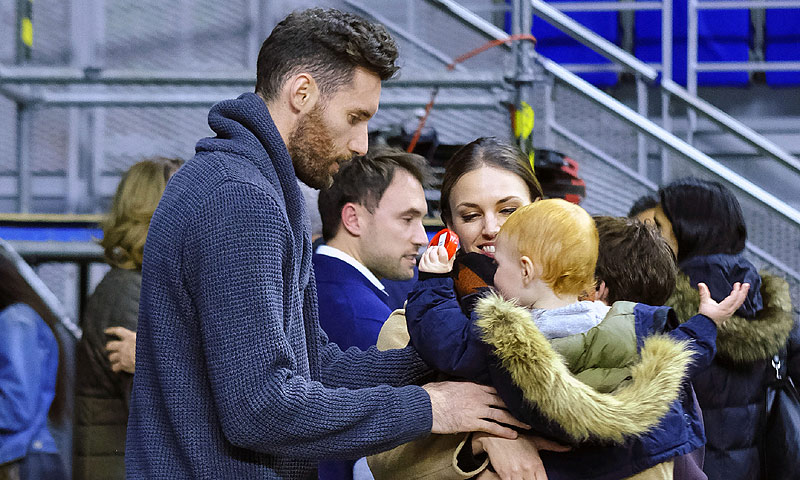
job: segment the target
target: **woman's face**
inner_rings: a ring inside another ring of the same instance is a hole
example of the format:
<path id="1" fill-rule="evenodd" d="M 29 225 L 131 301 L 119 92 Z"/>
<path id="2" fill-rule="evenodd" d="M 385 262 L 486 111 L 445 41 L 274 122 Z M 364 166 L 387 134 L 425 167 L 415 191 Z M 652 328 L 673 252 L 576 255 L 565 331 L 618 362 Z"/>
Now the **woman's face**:
<path id="1" fill-rule="evenodd" d="M 462 249 L 466 252 L 479 252 L 493 258 L 495 251 L 495 240 L 500 228 L 511 213 L 532 201 L 526 184 L 518 175 L 505 170 L 489 166 L 484 166 L 460 176 L 450 193 L 451 224 L 447 226 L 459 236 Z"/>
<path id="2" fill-rule="evenodd" d="M 667 217 L 661 205 L 657 205 L 653 210 L 652 220 L 648 219 L 642 220 L 646 223 L 652 222 L 656 227 L 672 250 L 677 258 L 678 252 L 678 246 L 677 239 L 674 233 L 671 222 Z"/>

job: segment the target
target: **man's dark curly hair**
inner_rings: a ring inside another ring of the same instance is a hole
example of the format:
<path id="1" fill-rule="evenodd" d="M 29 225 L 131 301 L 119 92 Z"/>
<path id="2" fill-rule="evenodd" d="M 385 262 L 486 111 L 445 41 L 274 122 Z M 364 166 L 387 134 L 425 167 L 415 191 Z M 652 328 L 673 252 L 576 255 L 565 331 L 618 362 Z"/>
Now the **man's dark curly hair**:
<path id="1" fill-rule="evenodd" d="M 398 69 L 395 63 L 398 56 L 397 46 L 383 25 L 369 22 L 358 16 L 333 9 L 315 8 L 292 13 L 279 23 L 262 45 L 258 56 L 256 92 L 268 101 L 274 99 L 284 82 L 291 76 L 304 71 L 310 73 L 316 81 L 323 97 L 327 96 L 351 81 L 356 67 L 361 67 L 377 75 L 383 80 L 391 78 Z"/>

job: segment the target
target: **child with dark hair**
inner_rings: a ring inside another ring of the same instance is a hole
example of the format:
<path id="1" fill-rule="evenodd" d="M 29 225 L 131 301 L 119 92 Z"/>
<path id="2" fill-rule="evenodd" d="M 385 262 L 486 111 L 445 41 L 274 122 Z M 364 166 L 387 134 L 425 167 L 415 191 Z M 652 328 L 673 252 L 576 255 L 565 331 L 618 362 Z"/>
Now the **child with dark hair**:
<path id="1" fill-rule="evenodd" d="M 622 300 L 657 306 L 664 305 L 674 289 L 677 270 L 674 256 L 668 245 L 655 228 L 634 219 L 606 216 L 594 216 L 594 220 L 599 234 L 599 253 L 595 273 L 598 294 L 595 298 L 609 305 Z"/>
<path id="2" fill-rule="evenodd" d="M 455 295 L 446 253 L 436 246 L 427 250 L 420 263 L 420 281 L 410 296 L 406 310 L 412 343 L 427 362 L 442 372 L 494 386 L 512 413 L 519 419 L 532 425 L 534 434 L 571 444 L 574 450 L 564 453 L 540 452 L 549 478 L 613 479 L 642 474 L 650 478 L 672 479 L 673 459 L 701 447 L 704 440 L 684 376 L 706 366 L 713 356 L 717 324 L 722 324 L 739 305 L 748 287 L 735 285 L 729 297 L 719 304 L 705 296 L 698 315 L 668 335 L 657 335 L 675 320 L 670 308 L 620 301 L 609 307 L 596 302 L 577 300 L 583 292 L 593 290 L 599 238 L 593 220 L 583 209 L 562 200 L 542 200 L 516 210 L 502 226 L 496 242 L 494 286 L 513 303 L 493 294 L 479 301 L 471 317 L 464 316 Z M 670 252 L 655 244 L 658 254 L 670 256 Z"/>

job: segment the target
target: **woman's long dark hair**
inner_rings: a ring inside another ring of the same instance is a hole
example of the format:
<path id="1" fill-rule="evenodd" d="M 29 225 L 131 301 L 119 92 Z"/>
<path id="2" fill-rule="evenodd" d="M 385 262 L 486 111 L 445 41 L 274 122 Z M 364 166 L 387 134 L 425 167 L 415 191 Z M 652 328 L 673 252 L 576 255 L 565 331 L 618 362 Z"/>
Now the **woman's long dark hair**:
<path id="1" fill-rule="evenodd" d="M 446 164 L 441 191 L 440 206 L 442 221 L 447 225 L 451 225 L 452 215 L 449 199 L 452 189 L 460 177 L 469 172 L 484 166 L 494 167 L 515 174 L 521 178 L 528 188 L 531 200 L 543 197 L 542 189 L 527 158 L 517 146 L 500 140 L 494 137 L 481 137 L 459 149 Z"/>
<path id="2" fill-rule="evenodd" d="M 67 391 L 65 353 L 56 326 L 59 322 L 58 318 L 50 309 L 22 276 L 13 263 L 6 257 L 0 255 L 0 311 L 18 302 L 29 306 L 44 320 L 53 333 L 58 345 L 58 366 L 55 395 L 49 411 L 50 418 L 59 421 L 66 412 L 67 400 Z"/>
<path id="3" fill-rule="evenodd" d="M 660 205 L 671 224 L 678 246 L 678 262 L 697 256 L 721 253 L 728 254 L 737 254 L 744 249 L 747 236 L 747 231 L 740 204 L 731 191 L 719 183 L 691 177 L 687 177 L 664 186 L 659 191 Z"/>

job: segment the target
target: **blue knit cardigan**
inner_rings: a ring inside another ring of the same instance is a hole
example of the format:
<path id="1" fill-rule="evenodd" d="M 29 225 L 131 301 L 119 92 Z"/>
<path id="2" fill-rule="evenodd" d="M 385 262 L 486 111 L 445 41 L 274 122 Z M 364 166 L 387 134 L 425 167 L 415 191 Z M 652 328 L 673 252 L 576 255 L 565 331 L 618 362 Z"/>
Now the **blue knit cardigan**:
<path id="1" fill-rule="evenodd" d="M 170 181 L 151 222 L 144 257 L 137 346 L 137 370 L 135 374 L 127 436 L 126 459 L 127 478 L 211 479 L 232 478 L 309 478 L 320 458 L 356 458 L 390 448 L 429 432 L 432 424 L 430 398 L 419 386 L 406 386 L 430 371 L 411 348 L 392 352 L 341 350 L 329 341 L 319 326 L 309 222 L 288 152 L 263 101 L 252 93 L 213 106 L 208 123 L 217 136 L 199 141 L 196 155 Z"/>

